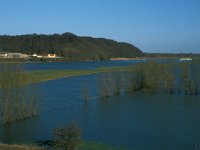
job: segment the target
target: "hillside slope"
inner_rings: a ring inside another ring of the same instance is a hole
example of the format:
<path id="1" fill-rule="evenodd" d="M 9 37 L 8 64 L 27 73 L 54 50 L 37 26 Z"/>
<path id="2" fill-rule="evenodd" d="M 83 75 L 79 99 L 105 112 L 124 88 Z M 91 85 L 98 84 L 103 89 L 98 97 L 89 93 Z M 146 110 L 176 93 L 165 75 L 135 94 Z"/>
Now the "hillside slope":
<path id="1" fill-rule="evenodd" d="M 117 41 L 101 38 L 83 37 L 75 35 L 71 33 L 65 33 L 63 34 L 43 35 L 39 34 L 19 35 L 15 36 L 1 35 L 0 38 L 0 51 L 9 52 L 17 52 L 29 54 L 34 54 L 32 53 L 41 54 L 56 53 L 57 55 L 62 56 L 68 59 L 81 60 L 87 59 L 100 60 L 115 57 L 134 57 L 142 55 L 142 51 L 136 47 L 128 43 L 116 42 Z"/>

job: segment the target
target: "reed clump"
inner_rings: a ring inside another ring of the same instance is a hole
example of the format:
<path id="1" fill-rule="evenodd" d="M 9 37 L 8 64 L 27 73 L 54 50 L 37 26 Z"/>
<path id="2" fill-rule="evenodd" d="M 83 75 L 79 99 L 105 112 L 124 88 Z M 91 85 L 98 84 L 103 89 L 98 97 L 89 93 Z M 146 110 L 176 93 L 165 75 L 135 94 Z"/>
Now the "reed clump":
<path id="1" fill-rule="evenodd" d="M 182 75 L 183 81 L 184 85 L 183 83 L 184 91 L 185 95 L 198 95 L 199 91 L 199 85 L 198 81 L 195 81 L 197 80 L 191 78 L 191 75 L 190 70 L 188 65 L 186 65 L 182 67 Z"/>
<path id="2" fill-rule="evenodd" d="M 55 143 L 55 147 L 59 149 L 68 150 L 73 150 L 77 149 L 77 148 L 81 141 L 81 130 L 77 123 L 73 122 L 69 124 L 68 125 L 63 127 L 57 128 L 54 130 L 54 135 L 56 139 Z"/>
<path id="3" fill-rule="evenodd" d="M 161 88 L 163 88 L 166 94 L 167 93 L 172 93 L 173 89 L 173 82 L 174 82 L 172 74 L 170 74 L 170 73 L 166 66 L 164 65 L 153 62 L 151 62 L 144 64 L 140 64 L 132 68 L 130 75 L 131 75 L 129 83 L 129 87 L 131 87 L 131 91 L 133 92 L 140 91 L 146 92 L 155 93 L 161 92 Z"/>
<path id="4" fill-rule="evenodd" d="M 37 115 L 39 106 L 38 105 L 38 96 L 36 91 L 32 86 L 28 85 L 27 84 L 28 80 L 30 80 L 26 74 L 24 69 L 22 65 L 20 64 L 8 64 L 4 63 L 6 64 L 1 64 L 0 69 L 0 112 L 3 123 L 3 124 L 12 123 L 10 122 L 20 121 Z"/>
<path id="5" fill-rule="evenodd" d="M 163 82 L 163 90 L 165 94 L 175 94 L 176 93 L 175 88 L 175 78 L 173 74 L 168 70 L 167 69 L 164 73 L 164 76 L 162 82 L 163 80 L 162 84 Z"/>
<path id="6" fill-rule="evenodd" d="M 178 94 L 191 95 L 198 95 L 199 93 L 199 81 L 195 78 L 192 77 L 191 74 L 195 74 L 194 75 L 199 77 L 200 75 L 200 70 L 195 70 L 191 71 L 189 64 L 162 64 L 154 62 L 150 62 L 142 64 L 138 64 L 134 66 L 130 69 L 123 72 L 125 75 L 125 80 L 122 79 L 122 76 L 118 76 L 116 72 L 112 73 L 112 77 L 110 72 L 108 73 L 104 73 L 99 81 L 101 86 L 100 87 L 101 97 L 104 98 L 109 96 L 113 94 L 113 92 L 117 91 L 119 93 L 125 88 L 128 93 L 141 92 L 156 93 L 173 94 L 180 93 Z M 178 69 L 182 70 L 182 75 L 176 71 Z M 178 83 L 180 82 L 177 80 L 183 81 L 182 83 Z M 122 83 L 125 82 L 127 83 Z"/>
<path id="7" fill-rule="evenodd" d="M 129 84 L 129 88 L 128 88 L 130 92 L 138 91 L 143 89 L 145 86 L 145 75 L 144 68 L 139 66 L 136 66 L 136 68 L 134 68 L 134 71 L 133 69 L 130 75 L 132 76 L 128 79 L 130 79 Z"/>
<path id="8" fill-rule="evenodd" d="M 123 86 L 124 79 L 121 72 L 114 71 L 110 73 L 111 78 L 110 76 L 111 79 L 112 77 L 111 87 L 113 88 L 112 91 L 114 95 L 120 95 L 122 91 L 124 84 Z"/>
<path id="9" fill-rule="evenodd" d="M 99 87 L 98 91 L 99 89 L 99 94 L 101 98 L 105 98 L 111 96 L 113 93 L 114 89 L 113 84 L 114 86 L 114 81 L 111 75 L 111 73 L 104 73 L 99 77 L 99 81 L 98 83 Z"/>

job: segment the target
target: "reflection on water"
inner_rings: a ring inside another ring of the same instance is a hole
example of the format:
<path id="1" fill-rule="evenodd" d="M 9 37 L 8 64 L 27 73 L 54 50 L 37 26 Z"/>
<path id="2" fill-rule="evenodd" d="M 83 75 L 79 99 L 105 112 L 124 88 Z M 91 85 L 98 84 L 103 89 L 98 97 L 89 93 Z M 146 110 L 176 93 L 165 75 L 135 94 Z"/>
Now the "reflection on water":
<path id="1" fill-rule="evenodd" d="M 110 67 L 127 66 L 132 65 L 137 63 L 146 62 L 143 60 L 132 60 L 124 61 L 121 60 L 117 61 L 92 61 L 74 62 L 55 62 L 37 63 L 27 63 L 25 64 L 25 68 L 28 70 L 84 70 L 95 69 L 101 67 Z"/>

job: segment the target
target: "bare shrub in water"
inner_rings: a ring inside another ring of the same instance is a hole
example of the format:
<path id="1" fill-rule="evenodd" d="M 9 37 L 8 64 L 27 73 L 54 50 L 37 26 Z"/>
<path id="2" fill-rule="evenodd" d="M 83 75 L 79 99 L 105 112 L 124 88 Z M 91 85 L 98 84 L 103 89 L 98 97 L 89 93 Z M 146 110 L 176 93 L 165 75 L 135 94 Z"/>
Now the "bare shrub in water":
<path id="1" fill-rule="evenodd" d="M 75 150 L 77 147 L 79 143 L 80 145 L 81 140 L 80 135 L 81 135 L 81 131 L 79 126 L 78 125 L 78 124 L 73 122 L 68 125 L 64 127 L 58 128 L 54 130 L 54 135 L 56 139 L 56 147 L 66 150 Z"/>
<path id="2" fill-rule="evenodd" d="M 110 83 L 112 84 L 111 87 L 113 87 L 113 94 L 119 95 L 120 94 L 123 87 L 123 83 L 124 81 L 122 76 L 120 72 L 114 71 L 111 73 L 112 82 Z"/>
<path id="3" fill-rule="evenodd" d="M 89 100 L 91 96 L 90 97 L 90 92 L 89 87 L 87 82 L 84 82 L 82 86 L 81 94 L 84 100 L 85 104 L 86 104 L 88 100 Z"/>
<path id="4" fill-rule="evenodd" d="M 34 91 L 31 87 L 27 85 L 28 77 L 27 77 L 23 68 L 22 65 L 18 64 L 1 64 L 0 73 L 1 71 L 0 78 L 0 108 L 2 119 L 2 120 L 4 124 L 22 120 L 36 115 L 38 114 L 38 98 L 36 94 L 37 93 L 32 91 Z"/>
<path id="5" fill-rule="evenodd" d="M 100 83 L 98 83 L 99 85 L 99 90 L 98 88 L 100 96 L 102 98 L 108 97 L 112 95 L 114 90 L 113 91 L 114 87 L 114 81 L 111 75 L 109 74 L 111 73 L 103 73 L 105 74 L 101 74 L 101 75 L 98 82 Z"/>

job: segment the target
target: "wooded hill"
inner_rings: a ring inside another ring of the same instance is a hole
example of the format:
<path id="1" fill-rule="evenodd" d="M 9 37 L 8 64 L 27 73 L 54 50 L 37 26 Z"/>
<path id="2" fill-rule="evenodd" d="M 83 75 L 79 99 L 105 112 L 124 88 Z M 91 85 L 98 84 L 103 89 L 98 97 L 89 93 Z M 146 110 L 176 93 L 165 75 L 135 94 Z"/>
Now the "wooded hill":
<path id="1" fill-rule="evenodd" d="M 132 45 L 127 43 L 117 42 L 113 40 L 101 38 L 83 37 L 75 35 L 71 33 L 66 33 L 62 34 L 44 35 L 40 34 L 18 35 L 14 36 L 0 35 L 0 52 L 16 52 L 28 54 L 32 54 L 37 53 L 35 54 L 45 55 L 49 53 L 54 53 L 67 59 L 76 60 L 83 60 L 87 59 L 98 60 L 102 60 L 114 57 L 135 57 L 143 55 L 142 51 L 136 47 Z"/>

